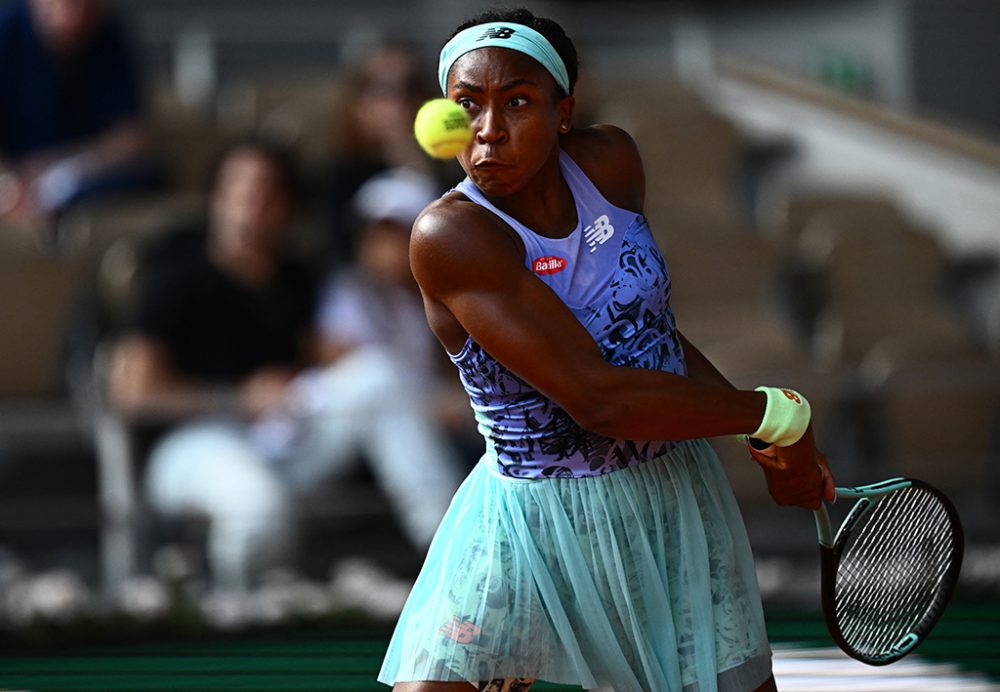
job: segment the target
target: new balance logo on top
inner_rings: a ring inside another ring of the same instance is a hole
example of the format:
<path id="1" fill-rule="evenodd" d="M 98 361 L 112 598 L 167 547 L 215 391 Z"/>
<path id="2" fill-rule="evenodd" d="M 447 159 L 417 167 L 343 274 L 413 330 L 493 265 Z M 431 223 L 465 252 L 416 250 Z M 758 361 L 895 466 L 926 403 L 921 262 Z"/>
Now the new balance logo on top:
<path id="1" fill-rule="evenodd" d="M 590 248 L 591 253 L 595 252 L 598 245 L 602 245 L 610 239 L 614 233 L 614 228 L 610 223 L 608 215 L 602 215 L 584 229 L 584 238 Z"/>
<path id="2" fill-rule="evenodd" d="M 500 39 L 509 39 L 516 32 L 513 29 L 504 27 L 487 29 L 477 40 L 477 41 Z"/>

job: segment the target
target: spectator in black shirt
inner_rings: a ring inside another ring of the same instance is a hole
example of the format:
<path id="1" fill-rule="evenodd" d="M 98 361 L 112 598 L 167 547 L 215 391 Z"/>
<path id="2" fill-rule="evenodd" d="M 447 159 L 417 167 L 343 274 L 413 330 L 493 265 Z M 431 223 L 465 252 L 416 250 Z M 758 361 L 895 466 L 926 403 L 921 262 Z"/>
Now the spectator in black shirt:
<path id="1" fill-rule="evenodd" d="M 206 228 L 169 235 L 158 244 L 147 263 L 134 328 L 119 341 L 112 355 L 109 380 L 112 401 L 130 419 L 166 430 L 153 441 L 145 485 L 150 503 L 163 516 L 197 514 L 209 519 L 208 554 L 214 585 L 224 589 L 245 589 L 270 567 L 287 566 L 293 557 L 297 500 L 322 481 L 335 481 L 363 457 L 400 520 L 404 532 L 418 550 L 426 549 L 463 471 L 434 416 L 425 393 L 428 363 L 398 351 L 390 337 L 368 333 L 363 343 L 353 340 L 370 325 L 401 318 L 387 303 L 372 302 L 359 312 L 321 310 L 308 267 L 289 259 L 285 251 L 292 214 L 291 176 L 282 154 L 257 142 L 244 142 L 227 152 L 216 176 Z M 370 223 L 399 223 L 398 214 L 406 215 L 393 243 L 374 254 L 384 259 L 388 251 L 410 281 L 404 249 L 408 226 L 432 193 L 411 179 L 393 179 L 365 188 Z M 418 297 L 415 316 L 410 314 L 410 348 L 426 334 Z M 320 314 L 324 334 L 313 331 Z"/>
<path id="2" fill-rule="evenodd" d="M 294 534 L 292 506 L 284 483 L 247 439 L 247 425 L 281 400 L 294 376 L 313 361 L 311 350 L 315 295 L 308 271 L 285 253 L 294 208 L 293 175 L 285 152 L 261 142 L 244 141 L 231 148 L 223 157 L 216 176 L 205 228 L 168 236 L 148 259 L 133 329 L 114 347 L 109 374 L 111 400 L 131 419 L 167 429 L 153 443 L 146 480 L 150 504 L 165 516 L 196 512 L 210 518 L 208 553 L 215 583 L 227 587 L 244 587 L 262 570 L 287 561 Z"/>

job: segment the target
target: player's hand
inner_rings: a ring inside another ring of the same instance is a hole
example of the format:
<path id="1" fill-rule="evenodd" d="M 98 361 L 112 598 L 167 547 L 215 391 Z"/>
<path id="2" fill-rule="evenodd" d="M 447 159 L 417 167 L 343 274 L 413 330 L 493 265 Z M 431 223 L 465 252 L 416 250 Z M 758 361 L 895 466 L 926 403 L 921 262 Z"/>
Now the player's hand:
<path id="1" fill-rule="evenodd" d="M 776 503 L 782 506 L 794 506 L 815 510 L 819 508 L 823 500 L 831 502 L 835 499 L 834 482 L 824 455 L 816 447 L 811 425 L 799 441 L 787 447 L 770 446 L 761 450 L 748 445 L 751 456 L 764 470 L 769 492 Z"/>

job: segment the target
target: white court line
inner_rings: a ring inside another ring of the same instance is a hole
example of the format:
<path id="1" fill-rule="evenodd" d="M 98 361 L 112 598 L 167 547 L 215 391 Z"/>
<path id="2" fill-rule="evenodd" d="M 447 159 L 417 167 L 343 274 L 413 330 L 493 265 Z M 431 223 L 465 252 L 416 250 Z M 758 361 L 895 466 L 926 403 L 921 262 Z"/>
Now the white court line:
<path id="1" fill-rule="evenodd" d="M 833 648 L 813 649 L 789 648 L 777 644 L 774 648 L 774 673 L 780 692 L 835 692 L 848 690 L 858 692 L 1000 692 L 1000 685 L 979 674 L 963 671 L 953 664 L 929 662 L 914 655 L 888 666 L 873 667 L 852 659 L 838 649 Z"/>

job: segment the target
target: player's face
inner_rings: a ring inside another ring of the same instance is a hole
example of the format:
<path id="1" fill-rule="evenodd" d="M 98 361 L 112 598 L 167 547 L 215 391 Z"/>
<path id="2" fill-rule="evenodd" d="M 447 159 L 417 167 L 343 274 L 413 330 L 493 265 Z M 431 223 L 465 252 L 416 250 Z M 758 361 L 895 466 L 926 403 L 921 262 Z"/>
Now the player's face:
<path id="1" fill-rule="evenodd" d="M 529 56 L 507 49 L 491 47 L 466 53 L 455 62 L 448 77 L 448 95 L 466 109 L 471 119 L 474 138 L 458 159 L 470 178 L 487 195 L 501 197 L 515 193 L 531 182 L 546 162 L 557 161 L 557 143 L 561 125 L 568 123 L 572 114 L 573 98 L 559 95 L 555 81 L 545 68 Z"/>

